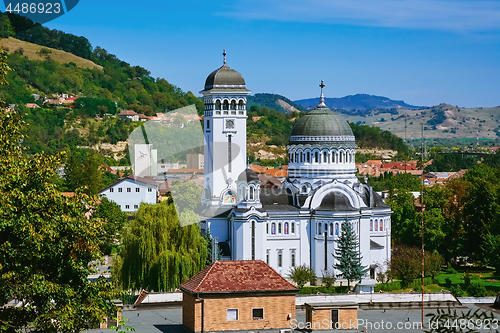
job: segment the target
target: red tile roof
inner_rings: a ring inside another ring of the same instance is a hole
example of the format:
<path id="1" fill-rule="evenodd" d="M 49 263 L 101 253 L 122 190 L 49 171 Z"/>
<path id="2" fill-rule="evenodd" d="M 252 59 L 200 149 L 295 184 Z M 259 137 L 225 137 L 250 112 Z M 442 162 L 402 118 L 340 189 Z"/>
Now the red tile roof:
<path id="1" fill-rule="evenodd" d="M 267 264 L 261 260 L 240 260 L 238 261 L 217 261 L 212 263 L 188 281 L 180 285 L 181 290 L 196 293 L 221 293 L 236 292 L 273 291 L 295 291 L 298 289 L 285 279 Z"/>
<path id="2" fill-rule="evenodd" d="M 281 169 L 268 169 L 267 171 L 266 169 L 266 174 L 269 175 L 276 177 L 287 177 L 287 170 Z"/>
<path id="3" fill-rule="evenodd" d="M 258 174 L 261 173 L 265 173 L 267 169 L 268 168 L 258 165 L 249 165 L 249 168 L 253 171 Z"/>
<path id="4" fill-rule="evenodd" d="M 134 116 L 138 114 L 135 111 L 131 110 L 125 110 L 123 111 L 118 114 L 120 117 L 120 115 L 123 116 L 127 116 L 129 115 Z"/>

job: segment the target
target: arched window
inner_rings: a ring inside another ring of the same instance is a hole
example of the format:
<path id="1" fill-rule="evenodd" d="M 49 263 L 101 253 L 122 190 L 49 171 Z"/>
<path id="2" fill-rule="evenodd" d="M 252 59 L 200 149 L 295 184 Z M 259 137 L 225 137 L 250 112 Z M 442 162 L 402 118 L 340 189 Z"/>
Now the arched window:
<path id="1" fill-rule="evenodd" d="M 278 223 L 278 234 L 281 234 L 282 232 L 282 223 Z"/>
<path id="2" fill-rule="evenodd" d="M 324 163 L 328 163 L 328 157 L 327 152 L 324 152 L 323 155 L 323 161 Z"/>
<path id="3" fill-rule="evenodd" d="M 250 186 L 250 189 L 249 200 L 254 200 L 254 187 L 252 186 Z"/>
<path id="4" fill-rule="evenodd" d="M 273 222 L 271 225 L 271 234 L 274 235 L 276 234 L 276 224 Z"/>
<path id="5" fill-rule="evenodd" d="M 306 162 L 310 163 L 311 162 L 310 159 L 310 152 L 308 151 L 307 153 Z"/>
<path id="6" fill-rule="evenodd" d="M 302 192 L 305 193 L 307 192 L 307 190 L 306 186 L 303 186 L 302 188 Z"/>
<path id="7" fill-rule="evenodd" d="M 322 233 L 322 223 L 319 223 L 318 226 L 318 234 L 321 235 Z"/>
<path id="8" fill-rule="evenodd" d="M 217 100 L 215 104 L 215 109 L 217 110 L 221 110 L 221 104 L 220 100 Z"/>
<path id="9" fill-rule="evenodd" d="M 335 226 L 335 235 L 339 235 L 339 223 L 336 223 Z"/>
<path id="10" fill-rule="evenodd" d="M 226 99 L 223 103 L 223 110 L 229 110 L 229 103 Z"/>
<path id="11" fill-rule="evenodd" d="M 379 220 L 375 219 L 374 227 L 374 231 L 377 231 L 378 229 L 378 221 Z"/>
<path id="12" fill-rule="evenodd" d="M 298 153 L 295 153 L 295 157 L 294 161 L 295 163 L 299 162 L 298 159 Z"/>
<path id="13" fill-rule="evenodd" d="M 284 232 L 285 234 L 289 234 L 289 224 L 290 223 L 286 222 L 284 224 Z"/>
<path id="14" fill-rule="evenodd" d="M 330 236 L 333 236 L 334 229 L 333 224 L 332 222 L 330 225 Z"/>
<path id="15" fill-rule="evenodd" d="M 343 152 L 339 152 L 339 163 L 342 163 L 343 159 Z"/>
<path id="16" fill-rule="evenodd" d="M 319 160 L 319 153 L 317 152 L 315 152 L 315 162 L 317 163 L 321 162 Z"/>
<path id="17" fill-rule="evenodd" d="M 370 220 L 370 231 L 373 231 L 373 220 Z"/>
<path id="18" fill-rule="evenodd" d="M 231 106 L 230 104 L 231 110 L 236 110 L 236 103 L 233 99 L 233 101 L 231 101 Z"/>
<path id="19" fill-rule="evenodd" d="M 244 108 L 244 104 L 242 100 L 240 100 L 238 104 L 238 110 L 243 110 Z"/>
<path id="20" fill-rule="evenodd" d="M 383 231 L 383 221 L 381 218 L 380 223 L 380 231 Z"/>
<path id="21" fill-rule="evenodd" d="M 291 233 L 294 234 L 295 232 L 295 224 L 293 221 L 291 224 Z"/>

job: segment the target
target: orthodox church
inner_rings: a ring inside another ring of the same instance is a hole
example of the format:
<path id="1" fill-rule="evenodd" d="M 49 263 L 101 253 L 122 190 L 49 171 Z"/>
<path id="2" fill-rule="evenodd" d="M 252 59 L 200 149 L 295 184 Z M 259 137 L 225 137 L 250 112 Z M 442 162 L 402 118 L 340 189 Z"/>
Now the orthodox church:
<path id="1" fill-rule="evenodd" d="M 356 149 L 355 138 L 349 125 L 325 105 L 323 93 L 324 84 L 322 80 L 320 103 L 316 108 L 298 120 L 292 131 L 287 147 L 289 157 L 288 176 L 279 190 L 262 188 L 259 178 L 246 164 L 246 96 L 250 93 L 241 74 L 227 66 L 224 52 L 224 65 L 207 76 L 204 89 L 200 92 L 204 98 L 204 135 L 205 139 L 204 164 L 204 188 L 199 212 L 202 230 L 209 229 L 213 237 L 217 239 L 224 259 L 238 260 L 251 259 L 262 259 L 283 276 L 288 276 L 292 267 L 305 264 L 313 268 L 317 276 L 321 277 L 324 270 L 334 271 L 335 260 L 333 256 L 340 236 L 342 223 L 351 223 L 358 239 L 363 266 L 370 267 L 370 277 L 374 278 L 391 254 L 391 209 L 369 185 L 361 183 L 356 176 L 355 155 Z"/>

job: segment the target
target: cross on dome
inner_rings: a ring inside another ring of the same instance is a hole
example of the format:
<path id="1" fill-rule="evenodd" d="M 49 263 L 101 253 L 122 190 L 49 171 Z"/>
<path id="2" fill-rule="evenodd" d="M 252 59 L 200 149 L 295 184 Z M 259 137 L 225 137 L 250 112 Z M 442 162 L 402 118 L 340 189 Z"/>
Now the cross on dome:
<path id="1" fill-rule="evenodd" d="M 320 102 L 320 104 L 316 107 L 321 108 L 325 108 L 327 107 L 324 101 L 324 98 L 323 89 L 325 86 L 324 82 L 322 81 L 324 80 L 321 80 L 321 84 L 319 85 L 321 89 Z"/>
<path id="2" fill-rule="evenodd" d="M 224 56 L 223 64 L 226 65 L 226 52 L 224 48 L 223 53 L 223 58 Z"/>

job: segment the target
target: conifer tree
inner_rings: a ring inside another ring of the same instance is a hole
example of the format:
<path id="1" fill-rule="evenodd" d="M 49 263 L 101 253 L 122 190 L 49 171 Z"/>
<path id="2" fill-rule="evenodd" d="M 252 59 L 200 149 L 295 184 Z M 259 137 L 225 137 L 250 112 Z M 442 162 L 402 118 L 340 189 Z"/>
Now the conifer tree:
<path id="1" fill-rule="evenodd" d="M 348 280 L 348 285 L 350 289 L 350 282 L 361 279 L 366 270 L 364 266 L 361 265 L 362 256 L 360 255 L 358 239 L 351 224 L 347 218 L 341 226 L 341 234 L 338 243 L 338 247 L 333 255 L 337 262 L 333 267 L 341 271 L 340 276 Z"/>

